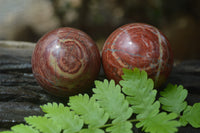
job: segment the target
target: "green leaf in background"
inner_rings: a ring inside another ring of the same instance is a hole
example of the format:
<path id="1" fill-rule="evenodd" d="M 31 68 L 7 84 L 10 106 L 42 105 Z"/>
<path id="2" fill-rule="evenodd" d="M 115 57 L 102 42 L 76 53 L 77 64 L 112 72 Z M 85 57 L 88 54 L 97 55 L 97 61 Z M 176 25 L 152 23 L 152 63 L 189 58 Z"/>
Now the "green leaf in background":
<path id="1" fill-rule="evenodd" d="M 188 94 L 188 91 L 187 90 L 182 87 L 184 86 L 178 85 L 180 86 L 169 84 L 168 85 L 164 91 L 160 92 L 160 95 L 163 96 L 159 98 L 159 100 L 162 105 L 162 109 L 169 112 L 173 112 L 178 114 L 179 116 L 180 112 L 181 112 L 186 108 L 187 104 L 187 102 L 185 100 Z"/>
<path id="2" fill-rule="evenodd" d="M 139 69 L 135 68 L 132 72 L 132 70 L 123 69 L 124 75 L 122 76 L 123 80 L 119 82 L 122 86 L 122 91 L 127 95 L 127 99 L 132 106 L 133 110 L 133 112 L 137 114 L 135 118 L 139 121 L 136 125 L 137 128 L 142 128 L 145 132 L 156 133 L 173 133 L 177 131 L 177 127 L 181 126 L 179 121 L 173 120 L 178 116 L 174 113 L 170 114 L 169 115 L 164 112 L 159 113 L 160 103 L 159 101 L 155 101 L 157 92 L 156 90 L 153 90 L 153 81 L 147 77 L 147 73 L 144 71 L 139 72 L 141 71 Z"/>
<path id="3" fill-rule="evenodd" d="M 96 88 L 93 89 L 93 91 L 95 94 L 93 95 L 96 100 L 97 98 L 97 101 L 100 105 L 109 115 L 111 119 L 114 119 L 113 123 L 117 123 L 121 121 L 126 121 L 132 114 L 132 110 L 129 106 L 129 104 L 125 97 L 121 92 L 121 88 L 119 85 L 115 85 L 114 79 L 113 81 L 112 79 L 109 83 L 108 80 L 104 80 L 104 82 L 99 81 L 95 81 Z"/>
<path id="4" fill-rule="evenodd" d="M 160 113 L 153 117 L 149 117 L 140 121 L 140 122 L 136 124 L 137 129 L 138 128 L 142 127 L 142 128 L 145 132 L 156 133 L 174 133 L 178 131 L 177 127 L 181 126 L 180 125 L 180 123 L 178 121 L 174 120 L 177 116 L 177 114 L 173 113 L 168 114 L 164 112 Z"/>
<path id="5" fill-rule="evenodd" d="M 114 125 L 110 127 L 106 128 L 107 133 L 108 132 L 115 133 L 133 133 L 132 128 L 132 123 L 128 121 L 124 121 L 126 122 L 117 123 Z"/>
<path id="6" fill-rule="evenodd" d="M 144 71 L 139 72 L 141 71 L 138 69 L 136 67 L 133 71 L 128 69 L 123 69 L 124 75 L 122 76 L 123 80 L 121 82 L 120 80 L 120 85 L 122 85 L 122 91 L 128 96 L 126 97 L 128 101 L 132 106 L 133 112 L 137 114 L 142 114 L 142 113 L 146 114 L 150 113 L 150 111 L 159 113 L 159 109 L 160 105 L 157 101 L 157 103 L 154 103 L 154 102 L 156 98 L 157 91 L 155 90 L 153 90 L 153 85 L 154 85 L 152 80 L 147 78 L 147 73 Z M 154 107 L 151 106 L 153 105 Z"/>
<path id="7" fill-rule="evenodd" d="M 185 109 L 181 118 L 181 121 L 184 121 L 186 126 L 187 122 L 193 126 L 195 128 L 200 128 L 200 103 L 196 103 L 192 106 L 187 106 L 186 111 Z"/>
<path id="8" fill-rule="evenodd" d="M 22 124 L 18 124 L 20 125 L 16 125 L 12 127 L 11 128 L 12 131 L 4 131 L 0 133 L 39 133 L 39 131 L 35 129 L 30 126 L 29 126 Z"/>
<path id="9" fill-rule="evenodd" d="M 152 89 L 154 85 L 152 79 L 148 79 L 147 77 L 147 73 L 144 71 L 139 72 L 141 71 L 139 69 L 135 68 L 133 71 L 128 69 L 123 69 L 124 74 L 122 77 L 123 79 L 120 83 L 122 87 L 122 91 L 128 96 L 126 98 L 131 105 L 134 113 L 138 114 L 139 119 L 145 118 L 151 114 L 152 117 L 158 113 L 159 112 L 160 104 L 158 101 L 155 102 L 157 91 Z"/>
<path id="10" fill-rule="evenodd" d="M 77 114 L 81 115 L 86 124 L 89 124 L 89 128 L 92 127 L 100 127 L 104 125 L 107 121 L 109 117 L 110 116 L 106 113 L 105 112 L 96 101 L 94 98 L 95 97 L 88 98 L 90 97 L 86 94 L 83 95 L 79 94 L 78 96 L 74 96 L 70 97 L 69 102 L 69 104 L 68 104 L 72 110 L 74 110 Z"/>
<path id="11" fill-rule="evenodd" d="M 104 133 L 104 131 L 103 130 L 94 128 L 95 129 L 83 129 L 78 133 Z"/>
<path id="12" fill-rule="evenodd" d="M 59 125 L 62 129 L 65 129 L 65 132 L 71 132 L 71 133 L 79 131 L 82 128 L 83 124 L 83 120 L 80 119 L 78 115 L 74 115 L 76 114 L 72 111 L 70 111 L 69 107 L 65 107 L 64 105 L 60 103 L 61 104 L 53 103 L 48 103 L 48 104 L 41 106 L 42 110 L 46 113 L 45 116 L 46 117 L 50 118 L 51 119 Z"/>
<path id="13" fill-rule="evenodd" d="M 31 117 L 26 117 L 25 119 L 28 124 L 37 129 L 41 132 L 44 133 L 60 133 L 61 129 L 60 125 L 56 124 L 53 120 L 46 118 L 48 117 L 36 116 L 29 116 Z"/>

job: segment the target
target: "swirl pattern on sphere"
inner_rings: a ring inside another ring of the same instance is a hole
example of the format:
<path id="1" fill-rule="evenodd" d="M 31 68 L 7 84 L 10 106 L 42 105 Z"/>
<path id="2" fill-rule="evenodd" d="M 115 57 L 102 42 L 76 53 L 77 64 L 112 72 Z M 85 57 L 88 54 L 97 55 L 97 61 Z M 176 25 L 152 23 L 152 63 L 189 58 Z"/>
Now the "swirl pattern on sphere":
<path id="1" fill-rule="evenodd" d="M 91 38 L 85 33 L 79 30 L 72 28 L 67 28 L 63 28 L 57 29 L 46 34 L 39 40 L 35 48 L 32 58 L 32 67 L 34 75 L 41 86 L 46 89 L 52 93 L 72 93 L 72 91 L 80 91 L 81 87 L 86 88 L 86 86 L 90 85 L 97 76 L 100 69 L 100 55 L 97 47 Z"/>

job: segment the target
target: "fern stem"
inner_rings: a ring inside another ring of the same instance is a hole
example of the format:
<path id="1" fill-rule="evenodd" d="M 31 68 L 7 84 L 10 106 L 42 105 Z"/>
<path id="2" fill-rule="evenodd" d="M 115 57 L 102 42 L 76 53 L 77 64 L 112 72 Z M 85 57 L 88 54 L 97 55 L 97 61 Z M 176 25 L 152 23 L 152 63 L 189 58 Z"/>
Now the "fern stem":
<path id="1" fill-rule="evenodd" d="M 109 127 L 115 125 L 111 123 L 107 124 L 106 124 L 98 128 L 104 128 Z"/>

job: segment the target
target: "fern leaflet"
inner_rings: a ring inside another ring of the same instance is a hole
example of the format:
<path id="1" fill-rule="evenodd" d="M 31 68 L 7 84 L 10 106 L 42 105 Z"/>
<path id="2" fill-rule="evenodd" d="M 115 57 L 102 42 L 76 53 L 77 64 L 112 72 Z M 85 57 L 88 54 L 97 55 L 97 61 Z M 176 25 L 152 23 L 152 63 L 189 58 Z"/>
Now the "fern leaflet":
<path id="1" fill-rule="evenodd" d="M 35 129 L 30 126 L 22 124 L 18 124 L 20 125 L 16 125 L 12 127 L 11 126 L 12 131 L 4 131 L 0 133 L 39 133 L 39 131 Z"/>
<path id="2" fill-rule="evenodd" d="M 173 112 L 178 114 L 179 116 L 180 112 L 181 112 L 186 108 L 187 104 L 187 102 L 183 100 L 187 99 L 186 98 L 188 93 L 186 89 L 183 89 L 183 86 L 180 85 L 180 86 L 169 84 L 164 91 L 160 92 L 160 95 L 163 96 L 159 98 L 160 103 L 163 105 L 162 108 L 164 110 L 169 112 Z"/>
<path id="3" fill-rule="evenodd" d="M 47 118 L 48 117 L 36 116 L 29 116 L 31 117 L 26 117 L 25 119 L 27 123 L 37 129 L 41 132 L 46 133 L 60 133 L 61 129 L 62 128 L 58 125 L 52 120 Z"/>
<path id="4" fill-rule="evenodd" d="M 109 117 L 107 113 L 105 113 L 105 112 L 96 101 L 94 98 L 94 97 L 89 98 L 89 96 L 87 94 L 83 95 L 79 94 L 78 96 L 74 96 L 70 97 L 69 102 L 69 104 L 68 104 L 72 110 L 74 110 L 77 114 L 81 115 L 86 124 L 89 124 L 89 127 L 99 127 L 104 125 L 107 121 Z"/>
<path id="5" fill-rule="evenodd" d="M 79 131 L 82 128 L 83 124 L 83 120 L 79 118 L 79 116 L 74 113 L 76 112 L 70 111 L 69 107 L 65 107 L 64 105 L 60 103 L 60 104 L 55 103 L 51 104 L 49 103 L 46 105 L 41 106 L 42 110 L 46 113 L 45 116 L 46 117 L 50 118 L 51 119 L 58 124 L 61 128 L 62 129 L 64 129 L 64 132 L 69 132 L 71 133 Z"/>
<path id="6" fill-rule="evenodd" d="M 132 133 L 132 129 L 131 131 L 132 127 L 132 126 L 131 122 L 127 121 L 124 122 L 118 123 L 116 123 L 116 124 L 112 126 L 107 128 L 106 130 L 107 132 L 116 133 Z"/>
<path id="7" fill-rule="evenodd" d="M 178 115 L 174 114 L 159 113 L 160 103 L 159 101 L 155 101 L 157 92 L 156 90 L 153 90 L 153 82 L 152 80 L 147 78 L 147 74 L 144 70 L 140 72 L 140 70 L 136 68 L 133 70 L 123 69 L 124 75 L 122 76 L 123 80 L 119 83 L 123 86 L 122 91 L 127 95 L 127 99 L 132 106 L 134 113 L 138 114 L 137 115 L 136 118 L 139 122 L 135 126 L 139 128 L 142 127 L 145 132 L 156 133 L 172 133 L 177 131 L 177 127 L 181 125 L 180 124 L 179 122 L 174 120 L 177 116 Z"/>
<path id="8" fill-rule="evenodd" d="M 160 104 L 158 101 L 155 102 L 157 91 L 155 90 L 153 90 L 153 82 L 151 79 L 147 79 L 147 73 L 144 71 L 140 72 L 140 70 L 136 68 L 135 67 L 134 71 L 126 69 L 123 69 L 124 75 L 122 76 L 123 80 L 119 83 L 123 86 L 122 91 L 128 96 L 126 97 L 128 101 L 132 106 L 134 114 L 135 113 L 140 115 L 136 116 L 140 119 L 147 117 L 150 113 L 152 116 L 152 117 L 158 113 L 159 112 Z"/>
<path id="9" fill-rule="evenodd" d="M 153 117 L 149 117 L 143 120 L 136 124 L 136 128 L 137 126 L 138 128 L 143 126 L 143 128 L 142 128 L 145 132 L 156 133 L 173 133 L 179 130 L 176 128 L 181 125 L 180 124 L 178 121 L 174 120 L 177 116 L 175 113 L 165 114 L 167 113 L 163 112 L 161 113 L 160 113 Z"/>
<path id="10" fill-rule="evenodd" d="M 185 124 L 189 123 L 194 127 L 196 128 L 200 128 L 200 103 L 196 103 L 192 106 L 186 106 L 188 107 L 184 110 L 183 115 L 181 118 L 181 122 L 184 123 L 183 125 L 187 125 Z"/>
<path id="11" fill-rule="evenodd" d="M 127 100 L 125 100 L 125 98 L 123 94 L 121 92 L 121 87 L 118 85 L 115 86 L 115 84 L 114 80 L 111 80 L 109 84 L 108 80 L 104 80 L 104 82 L 97 81 L 95 82 L 96 88 L 93 89 L 93 91 L 95 94 L 93 95 L 96 100 L 97 98 L 97 101 L 100 105 L 109 115 L 111 119 L 115 119 L 113 121 L 113 123 L 116 123 L 122 121 L 126 121 L 132 114 L 132 110 L 129 106 L 129 104 Z"/>

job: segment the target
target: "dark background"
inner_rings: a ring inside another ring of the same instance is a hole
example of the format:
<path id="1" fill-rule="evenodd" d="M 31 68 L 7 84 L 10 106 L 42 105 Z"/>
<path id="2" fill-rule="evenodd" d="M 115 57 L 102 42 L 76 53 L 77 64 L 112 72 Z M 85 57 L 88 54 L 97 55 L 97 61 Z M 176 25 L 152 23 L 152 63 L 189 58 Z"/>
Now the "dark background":
<path id="1" fill-rule="evenodd" d="M 200 0 L 0 0 L 0 40 L 10 40 L 36 42 L 44 34 L 49 31 L 56 28 L 65 26 L 78 28 L 84 31 L 90 35 L 101 49 L 107 37 L 117 28 L 127 23 L 138 22 L 147 23 L 157 27 L 167 36 L 171 44 L 174 54 L 175 60 L 179 61 L 193 59 L 200 59 L 200 33 L 199 35 L 200 27 Z"/>

